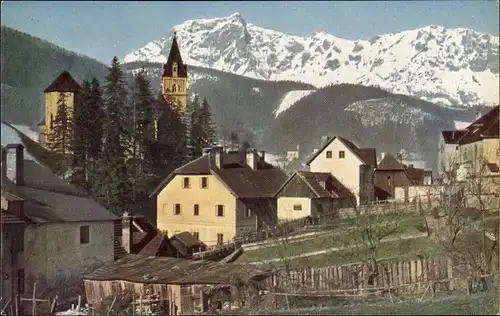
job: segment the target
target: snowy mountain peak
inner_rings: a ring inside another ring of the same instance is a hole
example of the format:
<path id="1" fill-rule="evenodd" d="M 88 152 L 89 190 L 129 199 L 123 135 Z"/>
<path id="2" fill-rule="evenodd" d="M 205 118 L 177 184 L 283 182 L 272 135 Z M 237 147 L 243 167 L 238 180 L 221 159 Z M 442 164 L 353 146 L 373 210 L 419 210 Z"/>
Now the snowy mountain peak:
<path id="1" fill-rule="evenodd" d="M 300 81 L 310 83 L 319 87 L 339 83 L 351 83 L 378 86 L 394 93 L 406 94 L 447 106 L 470 106 L 499 104 L 499 64 L 498 59 L 499 37 L 463 28 L 449 29 L 435 25 L 427 26 L 422 28 L 377 36 L 369 40 L 347 40 L 322 32 L 316 32 L 308 37 L 295 36 L 263 28 L 246 22 L 238 12 L 227 17 L 210 19 L 190 20 L 175 26 L 165 38 L 150 43 L 140 49 L 125 56 L 124 62 L 140 61 L 165 62 L 171 42 L 173 31 L 176 31 L 183 57 L 189 65 L 206 67 L 259 79 Z"/>

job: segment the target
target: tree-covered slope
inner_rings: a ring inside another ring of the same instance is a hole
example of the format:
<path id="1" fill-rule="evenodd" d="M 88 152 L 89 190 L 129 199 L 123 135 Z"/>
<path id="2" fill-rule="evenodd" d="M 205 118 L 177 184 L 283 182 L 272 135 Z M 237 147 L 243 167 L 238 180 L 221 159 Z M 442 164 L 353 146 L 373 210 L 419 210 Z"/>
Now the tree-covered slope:
<path id="1" fill-rule="evenodd" d="M 31 126 L 36 124 L 43 115 L 43 90 L 64 70 L 68 70 L 75 79 L 79 82 L 86 78 L 94 76 L 101 78 L 106 74 L 107 68 L 104 64 L 88 57 L 64 49 L 41 39 L 5 26 L 1 26 L 1 53 L 2 118 L 13 123 L 22 124 Z"/>

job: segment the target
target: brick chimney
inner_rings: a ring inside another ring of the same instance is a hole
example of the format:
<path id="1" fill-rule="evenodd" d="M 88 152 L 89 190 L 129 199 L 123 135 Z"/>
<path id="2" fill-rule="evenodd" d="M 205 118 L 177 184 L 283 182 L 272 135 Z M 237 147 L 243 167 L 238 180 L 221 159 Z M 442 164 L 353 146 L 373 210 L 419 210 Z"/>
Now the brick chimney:
<path id="1" fill-rule="evenodd" d="M 132 224 L 132 217 L 130 217 L 128 212 L 124 212 L 122 216 L 122 246 L 128 254 L 129 253 L 131 252 L 132 240 L 132 228 L 131 230 Z"/>
<path id="2" fill-rule="evenodd" d="M 260 155 L 262 163 L 265 163 L 265 151 L 260 151 Z"/>
<path id="3" fill-rule="evenodd" d="M 24 185 L 24 146 L 21 144 L 8 144 L 6 147 L 7 151 L 7 155 L 6 159 L 7 163 L 7 177 L 17 185 Z"/>

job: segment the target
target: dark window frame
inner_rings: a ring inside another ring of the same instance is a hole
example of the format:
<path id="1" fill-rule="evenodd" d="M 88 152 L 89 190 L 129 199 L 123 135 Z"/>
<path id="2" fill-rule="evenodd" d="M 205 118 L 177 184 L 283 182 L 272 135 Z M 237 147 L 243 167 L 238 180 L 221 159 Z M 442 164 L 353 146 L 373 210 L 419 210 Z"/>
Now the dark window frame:
<path id="1" fill-rule="evenodd" d="M 327 159 L 331 159 L 333 156 L 333 155 L 332 151 L 326 151 L 326 157 Z"/>
<path id="2" fill-rule="evenodd" d="M 87 225 L 83 225 L 85 226 L 80 226 L 79 234 L 80 240 L 80 244 L 89 244 L 90 242 L 90 227 Z"/>
<path id="3" fill-rule="evenodd" d="M 193 208 L 193 212 L 194 216 L 199 216 L 199 204 L 194 204 Z"/>
<path id="4" fill-rule="evenodd" d="M 173 204 L 173 214 L 177 216 L 177 215 L 181 215 L 182 211 L 182 209 L 181 204 L 177 203 L 175 204 Z"/>
<path id="5" fill-rule="evenodd" d="M 183 189 L 187 189 L 190 188 L 190 178 L 188 177 L 184 177 L 183 179 L 183 183 L 182 185 Z"/>
<path id="6" fill-rule="evenodd" d="M 204 189 L 208 188 L 208 177 L 201 177 L 200 182 L 200 188 Z"/>
<path id="7" fill-rule="evenodd" d="M 302 211 L 302 204 L 294 204 L 293 206 L 293 210 L 296 211 Z M 298 205 L 298 209 L 297 207 Z"/>
<path id="8" fill-rule="evenodd" d="M 224 243 L 224 234 L 220 233 L 217 233 L 217 244 L 219 244 L 219 245 Z"/>
<path id="9" fill-rule="evenodd" d="M 224 205 L 218 204 L 215 208 L 217 218 L 218 217 L 224 217 L 225 215 L 225 209 Z"/>
<path id="10" fill-rule="evenodd" d="M 338 155 L 339 159 L 345 159 L 345 152 L 344 150 L 340 150 Z"/>

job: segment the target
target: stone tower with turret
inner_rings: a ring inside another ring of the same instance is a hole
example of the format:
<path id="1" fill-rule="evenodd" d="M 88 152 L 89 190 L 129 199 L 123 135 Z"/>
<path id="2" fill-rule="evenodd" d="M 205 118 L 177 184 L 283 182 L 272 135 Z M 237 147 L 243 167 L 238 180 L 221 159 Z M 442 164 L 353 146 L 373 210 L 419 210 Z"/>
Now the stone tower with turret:
<path id="1" fill-rule="evenodd" d="M 188 97 L 188 92 L 187 88 L 188 82 L 187 67 L 184 63 L 181 56 L 177 39 L 176 33 L 174 32 L 173 42 L 168 57 L 167 62 L 164 66 L 164 71 L 162 77 L 162 92 L 166 99 L 172 101 L 179 111 L 179 113 L 185 113 L 187 107 Z"/>

